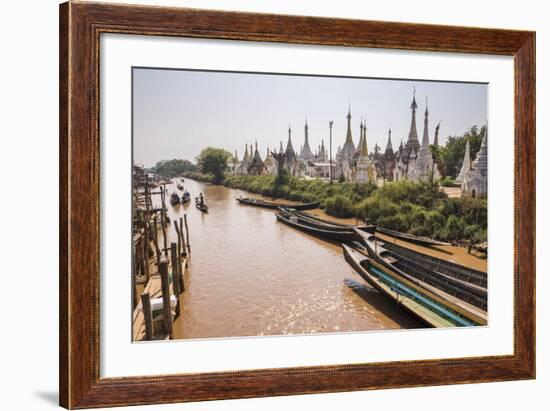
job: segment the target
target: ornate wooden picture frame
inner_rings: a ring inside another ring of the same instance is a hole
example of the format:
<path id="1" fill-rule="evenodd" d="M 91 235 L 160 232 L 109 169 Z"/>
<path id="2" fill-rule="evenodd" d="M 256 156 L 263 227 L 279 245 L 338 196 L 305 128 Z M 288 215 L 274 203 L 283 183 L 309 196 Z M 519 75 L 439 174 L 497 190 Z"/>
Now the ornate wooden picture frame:
<path id="1" fill-rule="evenodd" d="M 70 2 L 60 5 L 60 331 L 60 405 L 69 408 L 84 408 L 312 393 L 527 379 L 535 378 L 535 32 L 322 18 L 227 12 L 174 8 Z M 515 84 L 515 126 L 514 351 L 513 355 L 452 359 L 407 361 L 189 374 L 142 377 L 100 378 L 99 289 L 100 199 L 99 176 L 99 59 L 100 37 L 102 33 L 240 40 L 444 52 L 473 53 L 512 56 L 514 60 Z"/>

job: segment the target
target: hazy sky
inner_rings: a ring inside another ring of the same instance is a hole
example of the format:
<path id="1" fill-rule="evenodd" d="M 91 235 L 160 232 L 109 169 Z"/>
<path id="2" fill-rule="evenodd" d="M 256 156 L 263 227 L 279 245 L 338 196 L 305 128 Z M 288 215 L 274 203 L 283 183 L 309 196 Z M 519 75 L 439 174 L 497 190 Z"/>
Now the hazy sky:
<path id="1" fill-rule="evenodd" d="M 309 127 L 309 140 L 312 151 L 324 140 L 328 149 L 329 130 L 328 122 L 333 119 L 333 156 L 337 146 L 345 143 L 347 104 L 351 103 L 353 143 L 358 143 L 360 118 L 366 117 L 368 146 L 371 152 L 376 142 L 384 151 L 388 137 L 388 129 L 391 125 L 393 149 L 397 149 L 401 140 L 406 141 L 410 126 L 410 107 L 414 85 L 418 104 L 417 127 L 420 141 L 422 137 L 426 95 L 428 98 L 430 143 L 433 141 L 435 127 L 440 120 L 440 144 L 444 144 L 448 135 L 461 135 L 472 125 L 482 126 L 487 120 L 487 86 L 482 84 L 303 76 L 148 69 L 135 68 L 133 74 L 134 163 L 150 166 L 163 159 L 182 158 L 194 161 L 201 149 L 207 146 L 223 147 L 232 152 L 237 148 L 239 159 L 243 156 L 245 142 L 251 144 L 257 141 L 263 158 L 267 148 L 278 148 L 280 140 L 286 148 L 289 123 L 292 129 L 292 143 L 297 152 L 304 141 L 304 122 L 306 115 Z"/>

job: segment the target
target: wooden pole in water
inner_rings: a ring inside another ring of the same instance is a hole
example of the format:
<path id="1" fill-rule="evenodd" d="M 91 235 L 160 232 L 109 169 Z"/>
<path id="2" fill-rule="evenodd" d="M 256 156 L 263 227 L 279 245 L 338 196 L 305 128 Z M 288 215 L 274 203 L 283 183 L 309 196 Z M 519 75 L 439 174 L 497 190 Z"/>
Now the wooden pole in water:
<path id="1" fill-rule="evenodd" d="M 172 242 L 170 247 L 171 251 L 172 274 L 173 276 L 173 287 L 174 293 L 176 296 L 180 294 L 180 284 L 179 282 L 180 268 L 178 265 L 177 251 L 177 247 L 176 243 Z"/>
<path id="2" fill-rule="evenodd" d="M 181 292 L 185 291 L 185 286 L 184 282 L 183 273 L 184 268 L 182 268 L 182 262 L 181 258 L 182 254 L 182 245 L 183 241 L 182 238 L 182 234 L 179 227 L 178 226 L 177 221 L 174 221 L 175 227 L 177 234 L 178 238 L 177 247 L 177 260 L 179 273 L 180 291 Z"/>
<path id="3" fill-rule="evenodd" d="M 181 255 L 181 238 L 177 220 L 174 220 L 174 225 L 178 240 L 177 241 L 177 251 L 178 255 Z"/>
<path id="4" fill-rule="evenodd" d="M 186 234 L 186 238 L 187 248 L 190 253 L 190 242 L 188 226 L 187 218 L 187 214 L 184 214 L 184 218 Z"/>
<path id="5" fill-rule="evenodd" d="M 145 293 L 141 295 L 142 309 L 144 320 L 145 328 L 146 340 L 154 340 L 153 325 L 153 318 L 152 314 L 151 301 L 149 293 Z"/>
<path id="6" fill-rule="evenodd" d="M 176 298 L 176 317 L 180 316 L 180 312 L 179 295 L 181 294 L 180 289 L 180 276 L 178 264 L 177 252 L 176 243 L 172 242 L 170 247 L 171 251 L 172 271 L 172 279 L 173 291 Z"/>
<path id="7" fill-rule="evenodd" d="M 133 304 L 132 308 L 134 308 L 137 306 L 138 302 L 137 292 L 136 281 L 137 283 L 136 276 L 137 272 L 136 274 L 135 268 L 134 271 L 132 274 L 132 298 Z"/>
<path id="8" fill-rule="evenodd" d="M 148 180 L 148 176 L 146 173 L 145 178 L 144 197 L 145 201 L 146 211 L 146 215 L 145 219 L 147 220 L 150 216 L 150 211 L 148 197 L 148 189 L 149 185 Z"/>
<path id="9" fill-rule="evenodd" d="M 166 260 L 162 260 L 159 265 L 159 268 L 161 280 L 162 293 L 163 305 L 163 316 L 164 328 L 165 332 L 169 335 L 171 339 L 173 338 L 172 321 L 172 316 L 170 302 L 170 287 L 168 271 L 168 264 Z"/>
<path id="10" fill-rule="evenodd" d="M 165 257 L 168 257 L 167 238 L 166 229 L 166 219 L 165 215 L 164 210 L 161 213 L 161 221 L 163 237 L 163 245 Z"/>
<path id="11" fill-rule="evenodd" d="M 148 225 L 146 220 L 144 223 L 143 245 L 143 250 L 142 255 L 145 272 L 146 282 L 148 282 L 150 277 L 149 266 L 149 230 Z"/>
<path id="12" fill-rule="evenodd" d="M 161 256 L 161 252 L 158 243 L 158 237 L 157 233 L 158 229 L 157 224 L 157 219 L 156 214 L 153 219 L 154 229 L 153 237 L 155 248 L 157 260 L 157 265 L 160 264 Z"/>
<path id="13" fill-rule="evenodd" d="M 183 220 L 180 216 L 179 229 L 179 235 L 181 238 L 182 247 L 180 255 L 187 255 L 186 246 L 186 242 L 183 231 Z"/>

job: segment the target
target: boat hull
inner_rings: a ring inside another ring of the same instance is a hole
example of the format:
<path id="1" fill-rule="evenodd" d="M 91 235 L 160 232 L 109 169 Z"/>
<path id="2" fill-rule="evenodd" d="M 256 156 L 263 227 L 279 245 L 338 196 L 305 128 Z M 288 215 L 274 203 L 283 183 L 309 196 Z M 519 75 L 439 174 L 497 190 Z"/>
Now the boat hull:
<path id="1" fill-rule="evenodd" d="M 279 207 L 290 208 L 297 210 L 309 210 L 319 208 L 320 202 L 315 202 L 303 204 L 293 205 L 281 203 L 275 203 L 269 202 L 262 200 L 255 200 L 247 198 L 237 198 L 237 200 L 240 204 L 253 206 L 262 208 L 273 209 L 278 209 Z"/>
<path id="2" fill-rule="evenodd" d="M 424 237 L 415 236 L 410 234 L 403 233 L 392 230 L 386 229 L 381 227 L 377 227 L 376 230 L 383 234 L 393 237 L 420 245 L 425 246 L 449 246 L 452 244 Z"/>
<path id="3" fill-rule="evenodd" d="M 320 229 L 312 226 L 297 222 L 292 221 L 290 215 L 286 214 L 277 214 L 276 216 L 277 220 L 291 227 L 300 231 L 305 232 L 316 237 L 329 241 L 339 243 L 351 243 L 356 240 L 356 234 L 352 231 L 333 231 L 324 229 Z"/>
<path id="4" fill-rule="evenodd" d="M 470 318 L 464 317 L 461 311 L 451 304 L 446 303 L 434 295 L 408 281 L 403 279 L 397 274 L 385 269 L 370 259 L 347 246 L 343 245 L 345 259 L 360 276 L 372 286 L 384 295 L 392 300 L 400 303 L 405 309 L 430 326 L 435 327 L 472 326 L 482 325 L 481 319 L 474 321 Z M 361 263 L 366 261 L 369 268 L 365 268 Z"/>

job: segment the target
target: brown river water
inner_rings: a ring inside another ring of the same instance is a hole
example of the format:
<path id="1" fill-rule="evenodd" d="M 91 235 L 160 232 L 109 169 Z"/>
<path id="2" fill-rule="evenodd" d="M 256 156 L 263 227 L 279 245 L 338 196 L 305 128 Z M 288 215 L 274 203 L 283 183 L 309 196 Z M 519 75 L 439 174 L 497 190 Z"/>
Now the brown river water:
<path id="1" fill-rule="evenodd" d="M 186 291 L 181 296 L 181 314 L 174 324 L 174 337 L 179 339 L 345 332 L 424 327 L 421 323 L 371 288 L 345 261 L 340 246 L 322 241 L 277 222 L 273 210 L 239 205 L 235 198 L 250 196 L 246 192 L 198 182 L 186 179 L 183 185 L 191 194 L 191 203 L 172 207 L 168 204 L 168 213 L 172 221 L 186 213 L 189 225 L 191 253 L 185 280 Z M 204 195 L 210 213 L 203 214 L 195 208 L 194 199 L 201 191 Z M 176 187 L 171 184 L 166 186 L 169 195 Z M 169 230 L 169 238 L 176 238 L 173 228 Z"/>

